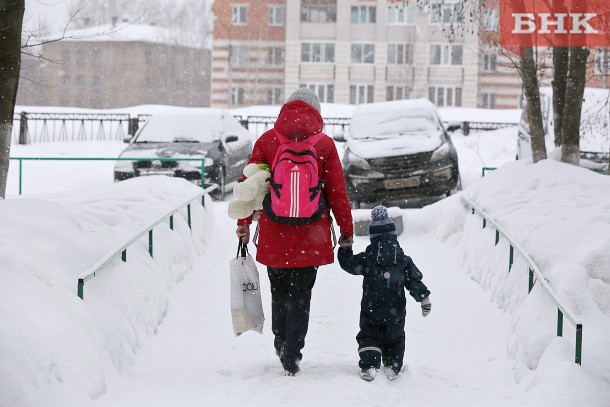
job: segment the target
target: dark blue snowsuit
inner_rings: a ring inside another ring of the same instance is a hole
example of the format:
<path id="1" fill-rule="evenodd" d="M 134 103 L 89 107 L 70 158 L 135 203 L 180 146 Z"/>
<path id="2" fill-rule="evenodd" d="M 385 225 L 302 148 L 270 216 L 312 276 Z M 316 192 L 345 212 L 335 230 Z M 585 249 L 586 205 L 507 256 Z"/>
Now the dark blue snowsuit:
<path id="1" fill-rule="evenodd" d="M 339 248 L 338 257 L 341 268 L 354 275 L 363 275 L 363 294 L 361 302 L 360 323 L 360 331 L 356 338 L 359 346 L 360 368 L 365 369 L 373 367 L 379 369 L 380 362 L 398 372 L 402 367 L 405 348 L 405 334 L 404 329 L 406 310 L 406 299 L 404 289 L 406 288 L 414 299 L 419 303 L 431 293 L 422 281 L 422 274 L 415 265 L 410 257 L 405 255 L 394 234 L 384 234 L 371 240 L 370 244 L 363 253 L 354 255 L 351 248 Z"/>

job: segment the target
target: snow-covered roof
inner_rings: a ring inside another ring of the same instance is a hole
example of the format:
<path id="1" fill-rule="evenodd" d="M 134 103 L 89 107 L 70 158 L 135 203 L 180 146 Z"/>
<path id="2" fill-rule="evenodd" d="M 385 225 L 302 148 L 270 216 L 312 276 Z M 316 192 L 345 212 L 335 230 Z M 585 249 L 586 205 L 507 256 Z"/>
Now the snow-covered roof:
<path id="1" fill-rule="evenodd" d="M 196 35 L 191 33 L 177 30 L 172 30 L 161 26 L 130 23 L 119 23 L 115 25 L 105 24 L 81 29 L 69 30 L 64 35 L 64 40 L 75 41 L 95 41 L 106 42 L 110 41 L 123 42 L 144 42 L 183 46 L 197 48 L 202 48 L 201 41 Z"/>

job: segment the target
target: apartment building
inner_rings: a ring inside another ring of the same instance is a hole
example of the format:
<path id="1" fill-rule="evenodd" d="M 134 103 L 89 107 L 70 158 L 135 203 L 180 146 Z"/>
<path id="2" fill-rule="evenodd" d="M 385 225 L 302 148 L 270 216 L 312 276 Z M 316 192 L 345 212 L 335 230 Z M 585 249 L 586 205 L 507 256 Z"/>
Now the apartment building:
<path id="1" fill-rule="evenodd" d="M 198 47 L 162 27 L 132 24 L 115 29 L 110 25 L 69 32 L 65 36 L 73 38 L 46 44 L 40 50 L 45 59 L 23 58 L 22 73 L 16 102 L 21 105 L 60 106 L 95 108 L 114 108 L 145 104 L 160 104 L 196 107 L 210 106 L 210 50 Z M 91 33 L 111 33 L 97 35 Z"/>
<path id="2" fill-rule="evenodd" d="M 279 104 L 296 88 L 306 86 L 316 91 L 322 102 L 355 104 L 412 98 L 428 98 L 440 107 L 452 106 L 494 108 L 517 108 L 521 106 L 522 86 L 516 67 L 519 59 L 499 46 L 499 0 L 484 0 L 476 10 L 467 9 L 469 3 L 458 0 L 291 0 L 280 1 L 214 0 L 215 15 L 212 70 L 212 105 L 222 107 L 262 104 Z M 607 87 L 610 68 L 610 52 L 594 49 L 591 57 L 589 86 Z"/>

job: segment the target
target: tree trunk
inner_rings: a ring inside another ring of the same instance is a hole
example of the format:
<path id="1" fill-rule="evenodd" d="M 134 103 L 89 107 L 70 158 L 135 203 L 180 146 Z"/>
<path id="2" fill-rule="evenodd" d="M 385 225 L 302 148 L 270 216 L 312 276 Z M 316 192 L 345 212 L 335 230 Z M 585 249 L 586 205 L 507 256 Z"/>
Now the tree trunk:
<path id="1" fill-rule="evenodd" d="M 553 66 L 554 76 L 552 84 L 553 92 L 553 110 L 554 132 L 554 143 L 556 147 L 562 146 L 562 129 L 564 113 L 568 71 L 569 49 L 566 47 L 555 47 L 553 50 Z"/>
<path id="2" fill-rule="evenodd" d="M 21 65 L 21 33 L 26 0 L 0 0 L 0 197 L 5 197 L 9 163 L 12 125 Z"/>
<path id="3" fill-rule="evenodd" d="M 563 122 L 561 128 L 561 136 L 562 140 L 561 149 L 561 161 L 579 166 L 580 150 L 580 129 L 583 98 L 586 81 L 587 60 L 589 55 L 589 49 L 582 47 L 574 47 L 570 49 L 569 65 L 569 69 L 567 81 Z"/>
<path id="4" fill-rule="evenodd" d="M 537 76 L 537 71 L 533 53 L 533 48 L 526 47 L 521 61 L 522 65 L 521 70 L 523 84 L 526 100 L 527 115 L 528 117 L 533 161 L 534 163 L 547 158 L 540 98 L 539 88 L 539 84 Z"/>

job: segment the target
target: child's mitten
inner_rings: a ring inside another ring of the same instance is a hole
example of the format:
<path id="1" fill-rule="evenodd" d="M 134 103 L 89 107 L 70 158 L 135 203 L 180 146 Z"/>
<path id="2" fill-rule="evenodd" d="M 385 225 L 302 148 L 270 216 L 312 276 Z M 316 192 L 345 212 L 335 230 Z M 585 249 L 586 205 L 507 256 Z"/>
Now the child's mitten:
<path id="1" fill-rule="evenodd" d="M 430 313 L 431 309 L 431 303 L 429 297 L 430 296 L 428 296 L 420 302 L 421 307 L 422 311 L 422 315 L 425 317 Z"/>

